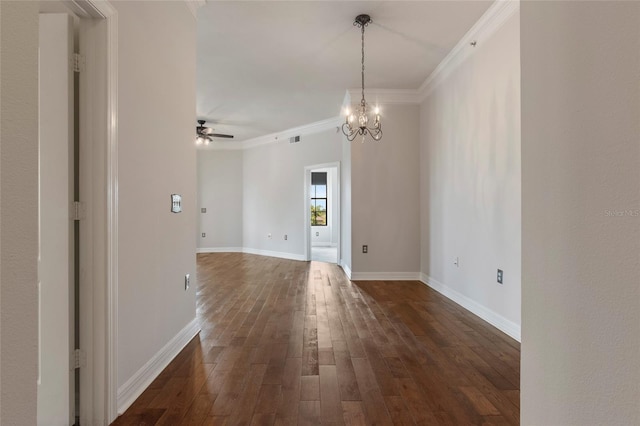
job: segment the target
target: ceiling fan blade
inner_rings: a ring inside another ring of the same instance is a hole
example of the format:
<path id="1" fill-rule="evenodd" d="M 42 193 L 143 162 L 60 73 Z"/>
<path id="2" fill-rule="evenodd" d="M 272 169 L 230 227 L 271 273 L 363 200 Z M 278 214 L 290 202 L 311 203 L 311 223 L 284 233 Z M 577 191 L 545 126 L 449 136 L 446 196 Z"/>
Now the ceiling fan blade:
<path id="1" fill-rule="evenodd" d="M 223 134 L 213 133 L 211 133 L 206 136 L 220 138 L 234 138 L 234 136 L 233 135 Z"/>

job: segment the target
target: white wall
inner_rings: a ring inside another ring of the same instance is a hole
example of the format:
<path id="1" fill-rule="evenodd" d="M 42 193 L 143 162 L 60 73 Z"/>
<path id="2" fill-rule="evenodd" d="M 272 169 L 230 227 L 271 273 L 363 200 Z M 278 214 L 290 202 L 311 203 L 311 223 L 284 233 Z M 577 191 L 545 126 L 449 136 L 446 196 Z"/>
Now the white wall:
<path id="1" fill-rule="evenodd" d="M 304 197 L 305 166 L 340 161 L 342 153 L 341 136 L 334 128 L 315 134 L 302 136 L 299 143 L 291 144 L 287 141 L 250 148 L 244 151 L 243 176 L 243 247 L 250 249 L 277 252 L 304 256 L 304 233 L 309 229 L 304 222 L 306 205 Z M 268 233 L 272 233 L 272 239 L 268 238 Z M 283 240 L 286 233 L 288 240 Z"/>
<path id="2" fill-rule="evenodd" d="M 507 325 L 519 335 L 521 296 L 521 241 L 520 74 L 519 17 L 517 13 L 487 39 L 480 40 L 473 53 L 438 85 L 421 105 L 421 269 L 430 282 L 452 290 L 507 320 Z M 496 283 L 497 268 L 504 271 L 503 285 Z M 457 256 L 460 266 L 453 265 Z"/>
<path id="3" fill-rule="evenodd" d="M 1 52 L 0 77 L 0 258 L 0 424 L 9 425 L 36 424 L 37 400 L 36 382 L 37 378 L 37 317 L 38 198 L 38 4 L 34 2 L 18 2 L 0 1 L 0 46 Z"/>
<path id="4" fill-rule="evenodd" d="M 376 142 L 369 138 L 363 144 L 359 138 L 351 142 L 351 210 L 353 221 L 351 228 L 353 249 L 352 269 L 354 273 L 391 272 L 409 272 L 417 274 L 420 270 L 419 209 L 419 111 L 418 105 L 385 105 L 382 110 L 384 135 L 381 141 Z M 368 254 L 362 254 L 362 245 L 368 245 Z"/>
<path id="5" fill-rule="evenodd" d="M 522 425 L 640 425 L 640 39 L 640 2 L 523 2 L 521 8 L 522 99 L 522 223 L 523 258 L 521 413 Z"/>
<path id="6" fill-rule="evenodd" d="M 195 288 L 184 291 L 184 274 L 195 275 L 196 191 L 196 161 L 193 131 L 195 116 L 195 82 L 196 44 L 195 21 L 183 1 L 168 2 L 113 2 L 118 12 L 118 74 L 119 138 L 118 169 L 119 173 L 118 300 L 118 387 L 126 382 L 195 317 Z M 170 212 L 170 195 L 174 193 L 182 195 L 182 213 L 176 214 Z"/>
<path id="7" fill-rule="evenodd" d="M 340 245 L 339 262 L 348 273 L 351 274 L 352 258 L 352 238 L 351 215 L 352 210 L 351 203 L 351 143 L 341 134 L 341 144 L 342 158 L 340 178 L 341 179 L 340 188 Z"/>
<path id="8" fill-rule="evenodd" d="M 199 231 L 197 237 L 198 249 L 215 248 L 241 248 L 243 236 L 242 208 L 243 190 L 243 150 L 199 150 L 197 156 L 198 182 L 198 201 Z M 201 213 L 201 208 L 206 208 L 206 213 Z M 207 234 L 203 239 L 202 233 Z"/>

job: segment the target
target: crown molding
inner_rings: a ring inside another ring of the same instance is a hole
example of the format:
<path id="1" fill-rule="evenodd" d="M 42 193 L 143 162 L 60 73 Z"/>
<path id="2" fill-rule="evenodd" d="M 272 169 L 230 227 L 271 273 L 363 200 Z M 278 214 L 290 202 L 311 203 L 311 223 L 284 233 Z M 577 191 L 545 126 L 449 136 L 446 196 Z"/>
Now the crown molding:
<path id="1" fill-rule="evenodd" d="M 296 136 L 303 136 L 312 134 L 339 127 L 342 121 L 342 117 L 338 116 L 331 118 L 288 129 L 283 131 L 269 134 L 249 139 L 243 141 L 230 143 L 229 141 L 224 142 L 214 141 L 208 145 L 200 147 L 198 149 L 207 150 L 243 150 L 269 144 L 289 142 L 289 138 Z"/>
<path id="2" fill-rule="evenodd" d="M 421 102 L 421 99 L 417 90 L 413 89 L 377 89 L 365 89 L 365 95 L 368 103 L 385 105 L 394 104 L 417 104 Z M 352 102 L 358 102 L 361 98 L 361 93 L 362 89 L 348 89 L 342 105 L 348 105 Z"/>
<path id="3" fill-rule="evenodd" d="M 206 4 L 206 0 L 183 0 L 185 4 L 194 18 L 195 19 L 197 19 L 197 11 L 198 9 Z"/>
<path id="4" fill-rule="evenodd" d="M 288 129 L 283 131 L 270 134 L 246 140 L 241 143 L 243 149 L 246 149 L 268 144 L 286 142 L 288 143 L 289 138 L 296 136 L 300 136 L 309 135 L 341 126 L 341 117 L 337 116 L 331 118 Z"/>
<path id="5" fill-rule="evenodd" d="M 463 62 L 470 56 L 471 56 L 477 47 L 481 47 L 483 42 L 499 29 L 511 16 L 519 10 L 520 4 L 520 0 L 496 0 L 464 36 L 460 40 L 423 83 L 417 91 L 421 102 L 458 67 Z M 473 42 L 477 42 L 475 46 L 470 45 Z"/>

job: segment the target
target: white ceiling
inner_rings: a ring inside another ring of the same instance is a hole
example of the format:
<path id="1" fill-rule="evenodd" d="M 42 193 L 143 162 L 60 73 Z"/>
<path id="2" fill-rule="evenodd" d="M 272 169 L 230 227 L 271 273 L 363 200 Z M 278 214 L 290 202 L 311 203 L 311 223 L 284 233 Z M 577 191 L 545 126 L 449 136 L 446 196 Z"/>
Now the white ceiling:
<path id="1" fill-rule="evenodd" d="M 365 87 L 389 89 L 417 89 L 447 54 L 488 8 L 492 1 L 362 1 L 210 1 L 198 11 L 197 114 L 219 133 L 230 133 L 236 136 L 229 144 L 329 118 L 339 114 L 345 90 L 360 87 L 360 29 L 353 26 L 353 19 L 360 13 L 371 14 L 372 22 L 365 31 Z"/>

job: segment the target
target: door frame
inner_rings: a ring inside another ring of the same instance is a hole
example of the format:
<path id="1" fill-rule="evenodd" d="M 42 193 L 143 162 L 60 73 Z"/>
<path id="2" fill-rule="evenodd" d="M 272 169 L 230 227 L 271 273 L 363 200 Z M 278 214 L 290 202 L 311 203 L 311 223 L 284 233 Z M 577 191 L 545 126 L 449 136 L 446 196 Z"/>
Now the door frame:
<path id="1" fill-rule="evenodd" d="M 336 225 L 338 237 L 337 244 L 337 257 L 336 262 L 339 266 L 341 257 L 341 208 L 340 201 L 341 197 L 340 193 L 341 189 L 341 164 L 338 160 L 337 162 L 324 163 L 315 165 L 305 166 L 304 171 L 304 233 L 304 258 L 307 262 L 311 260 L 311 241 L 310 234 L 311 230 L 310 223 L 311 218 L 310 211 L 310 197 L 311 171 L 316 169 L 329 168 L 336 168 L 336 194 L 334 194 L 335 202 L 337 206 L 338 214 L 332 219 Z"/>
<path id="2" fill-rule="evenodd" d="M 117 416 L 117 364 L 118 238 L 118 18 L 116 9 L 109 0 L 75 0 L 69 3 L 76 14 L 81 18 L 80 53 L 85 60 L 80 73 L 81 89 L 79 107 L 86 113 L 80 115 L 80 181 L 80 197 L 82 208 L 80 227 L 81 258 L 80 263 L 80 328 L 81 350 L 84 355 L 81 360 L 80 399 L 80 424 L 110 424 Z"/>

